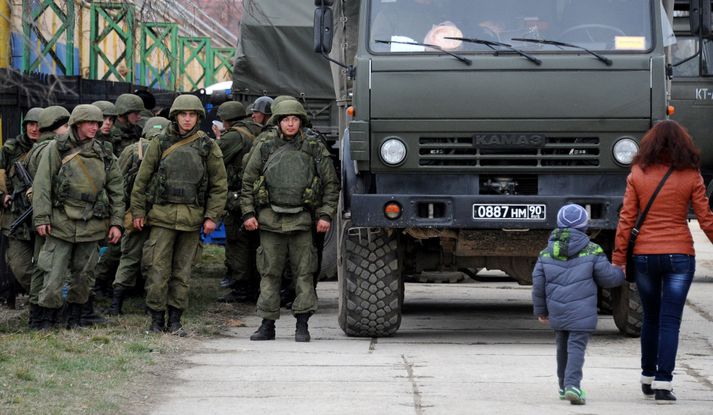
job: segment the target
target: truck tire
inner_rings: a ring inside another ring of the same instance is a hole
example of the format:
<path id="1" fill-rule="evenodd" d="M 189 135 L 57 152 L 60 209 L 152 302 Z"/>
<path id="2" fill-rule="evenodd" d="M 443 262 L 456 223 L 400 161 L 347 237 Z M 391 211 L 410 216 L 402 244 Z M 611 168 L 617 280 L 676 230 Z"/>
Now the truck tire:
<path id="1" fill-rule="evenodd" d="M 350 223 L 346 222 L 341 233 L 342 237 L 338 261 L 339 295 L 339 325 L 348 336 L 365 337 L 383 337 L 392 335 L 400 328 L 404 289 L 404 283 L 400 272 L 398 256 L 398 243 L 395 235 L 389 235 L 385 229 L 361 229 L 355 234 L 350 234 L 349 229 Z"/>
<path id="2" fill-rule="evenodd" d="M 599 315 L 612 315 L 612 301 L 613 303 L 612 294 L 612 289 L 600 288 L 598 294 L 598 304 L 597 304 L 599 311 Z"/>
<path id="3" fill-rule="evenodd" d="M 635 284 L 626 283 L 620 287 L 611 289 L 612 299 L 612 312 L 615 324 L 621 334 L 630 337 L 639 337 L 641 332 L 643 313 L 643 309 L 637 288 Z"/>
<path id="4" fill-rule="evenodd" d="M 329 231 L 325 236 L 324 245 L 322 255 L 322 261 L 319 276 L 319 281 L 336 280 L 337 276 L 337 231 L 336 226 L 331 226 Z"/>

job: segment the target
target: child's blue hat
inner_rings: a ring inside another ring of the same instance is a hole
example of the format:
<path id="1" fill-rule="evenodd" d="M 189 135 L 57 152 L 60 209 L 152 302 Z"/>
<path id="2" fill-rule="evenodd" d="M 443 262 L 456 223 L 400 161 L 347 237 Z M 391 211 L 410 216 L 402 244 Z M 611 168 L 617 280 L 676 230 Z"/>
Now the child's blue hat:
<path id="1" fill-rule="evenodd" d="M 586 210 L 582 206 L 575 204 L 569 204 L 564 206 L 558 211 L 557 218 L 557 226 L 560 228 L 573 228 L 581 230 L 586 230 L 588 226 L 589 218 Z"/>

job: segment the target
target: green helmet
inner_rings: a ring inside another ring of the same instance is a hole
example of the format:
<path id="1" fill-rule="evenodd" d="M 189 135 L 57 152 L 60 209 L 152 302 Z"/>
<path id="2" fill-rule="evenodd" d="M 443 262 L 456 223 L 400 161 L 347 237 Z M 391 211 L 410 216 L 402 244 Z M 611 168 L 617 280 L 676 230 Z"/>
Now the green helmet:
<path id="1" fill-rule="evenodd" d="M 104 117 L 117 117 L 118 113 L 114 104 L 108 101 L 100 100 L 101 101 L 96 101 L 91 104 L 99 108 L 102 112 Z"/>
<path id="2" fill-rule="evenodd" d="M 170 120 L 163 117 L 152 117 L 147 120 L 142 132 L 143 136 L 148 139 L 152 139 L 161 132 L 164 128 L 170 124 Z"/>
<path id="3" fill-rule="evenodd" d="M 273 99 L 267 96 L 261 96 L 255 100 L 251 107 L 251 112 L 260 112 L 268 115 L 272 114 L 272 105 L 274 105 Z"/>
<path id="4" fill-rule="evenodd" d="M 286 95 L 281 95 L 277 97 L 274 100 L 272 105 L 274 106 L 282 102 L 289 100 L 297 101 L 297 99 L 295 97 Z"/>
<path id="5" fill-rule="evenodd" d="M 60 123 L 62 124 L 66 123 L 70 116 L 70 114 L 64 107 L 58 106 L 51 106 L 42 110 L 38 118 L 38 123 L 41 131 L 54 130 Z"/>
<path id="6" fill-rule="evenodd" d="M 30 122 L 34 122 L 38 123 L 39 121 L 39 116 L 43 109 L 39 107 L 35 107 L 28 110 L 28 111 L 25 115 L 24 119 L 23 120 L 23 125 Z"/>
<path id="7" fill-rule="evenodd" d="M 302 121 L 302 126 L 305 127 L 309 122 L 309 118 L 302 104 L 296 100 L 289 100 L 289 99 L 281 102 L 273 107 L 273 114 L 269 121 L 270 124 L 276 125 L 283 118 L 290 115 L 298 116 Z"/>
<path id="8" fill-rule="evenodd" d="M 144 105 L 142 99 L 138 96 L 134 94 L 121 94 L 117 99 L 115 103 L 116 112 L 120 116 L 133 112 L 140 112 L 144 110 Z"/>
<path id="9" fill-rule="evenodd" d="M 176 115 L 180 112 L 187 111 L 194 111 L 198 113 L 204 119 L 206 115 L 201 100 L 197 96 L 189 94 L 185 94 L 177 97 L 174 101 L 170 109 L 169 114 L 169 119 L 174 119 Z"/>
<path id="10" fill-rule="evenodd" d="M 229 101 L 222 104 L 218 107 L 217 113 L 217 117 L 224 121 L 230 121 L 240 119 L 247 117 L 247 114 L 244 106 L 240 102 L 234 101 Z"/>
<path id="11" fill-rule="evenodd" d="M 101 110 L 97 107 L 93 105 L 87 104 L 82 104 L 75 107 L 70 116 L 69 121 L 69 125 L 72 126 L 82 122 L 96 122 L 100 124 L 103 123 L 104 119 Z"/>

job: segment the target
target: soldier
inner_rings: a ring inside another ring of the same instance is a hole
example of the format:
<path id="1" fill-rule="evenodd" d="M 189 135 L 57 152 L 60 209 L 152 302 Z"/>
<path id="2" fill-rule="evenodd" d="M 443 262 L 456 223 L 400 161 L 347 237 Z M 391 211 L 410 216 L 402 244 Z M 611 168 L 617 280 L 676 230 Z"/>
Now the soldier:
<path id="1" fill-rule="evenodd" d="M 257 306 L 258 315 L 263 318 L 260 328 L 251 336 L 251 340 L 273 340 L 275 336 L 275 321 L 280 316 L 280 284 L 285 263 L 289 261 L 296 284 L 297 296 L 291 309 L 297 320 L 295 342 L 309 342 L 308 319 L 318 308 L 312 274 L 317 266 L 316 250 L 313 244 L 311 228 L 315 225 L 317 232 L 326 233 L 336 212 L 339 188 L 338 180 L 327 149 L 320 140 L 304 134 L 303 126 L 309 121 L 302 105 L 296 101 L 288 100 L 276 106 L 273 116 L 278 127 L 265 133 L 258 141 L 249 158 L 243 178 L 243 187 L 240 201 L 245 227 L 248 231 L 260 230 L 260 246 L 257 253 L 257 266 L 261 276 L 260 293 Z"/>
<path id="2" fill-rule="evenodd" d="M 91 104 L 96 106 L 102 110 L 104 121 L 99 130 L 95 139 L 99 141 L 103 141 L 112 145 L 112 153 L 113 151 L 113 137 L 111 133 L 118 114 L 115 105 L 108 101 L 99 100 Z"/>
<path id="3" fill-rule="evenodd" d="M 273 99 L 267 96 L 261 96 L 255 100 L 251 107 L 251 116 L 252 122 L 246 123 L 255 136 L 266 130 L 268 121 L 272 113 Z"/>
<path id="4" fill-rule="evenodd" d="M 242 187 L 243 159 L 250 149 L 255 138 L 243 120 L 248 116 L 243 105 L 235 100 L 221 104 L 216 114 L 222 121 L 226 131 L 221 133 L 221 138 L 218 143 L 222 151 L 228 179 L 228 198 L 224 222 L 226 230 L 225 263 L 227 271 L 225 281 L 221 282 L 221 286 L 232 288 L 231 292 L 219 300 L 228 302 L 236 301 L 245 302 L 257 300 L 258 280 L 254 259 L 256 250 L 259 243 L 256 232 L 246 232 L 242 227 L 242 213 L 240 212 L 239 197 Z"/>
<path id="5" fill-rule="evenodd" d="M 2 214 L 1 223 L 3 235 L 8 238 L 7 251 L 2 253 L 5 257 L 10 269 L 15 277 L 17 283 L 25 292 L 29 292 L 31 280 L 34 233 L 28 221 L 24 222 L 12 235 L 10 231 L 10 225 L 24 212 L 31 206 L 25 194 L 29 187 L 24 181 L 14 165 L 19 161 L 23 165 L 32 146 L 39 138 L 39 115 L 42 110 L 41 108 L 32 108 L 27 112 L 22 123 L 24 132 L 16 137 L 5 142 L 0 153 L 0 196 L 2 200 Z M 8 298 L 8 304 L 14 304 L 14 294 L 12 298 Z"/>
<path id="6" fill-rule="evenodd" d="M 146 224 L 151 226 L 149 237 L 144 246 L 142 265 L 146 279 L 146 301 L 152 320 L 148 332 L 160 332 L 164 330 L 166 307 L 168 311 L 169 322 L 168 331 L 179 336 L 186 336 L 180 320 L 188 302 L 189 284 L 192 264 L 199 251 L 199 228 L 207 235 L 213 232 L 223 213 L 227 198 L 227 179 L 221 151 L 217 144 L 198 128 L 200 119 L 205 117 L 205 111 L 199 98 L 193 95 L 181 95 L 175 99 L 169 114 L 171 124 L 157 137 L 150 142 L 136 178 L 131 195 L 131 210 L 134 228 L 140 232 Z"/>
<path id="7" fill-rule="evenodd" d="M 139 125 L 142 119 L 141 112 L 145 110 L 143 102 L 141 98 L 134 94 L 121 94 L 116 100 L 115 105 L 118 116 L 112 129 L 114 153 L 118 157 L 125 147 L 137 141 L 141 137 L 142 129 Z"/>
<path id="8" fill-rule="evenodd" d="M 113 155 L 105 146 L 93 139 L 103 120 L 102 111 L 92 105 L 78 105 L 73 111 L 69 119 L 70 131 L 68 135 L 58 137 L 43 150 L 33 186 L 33 221 L 39 236 L 47 238 L 37 258 L 37 267 L 44 273 L 44 285 L 39 294 L 39 305 L 44 308 L 43 326 L 47 325 L 46 321 L 55 321 L 57 310 L 63 305 L 62 290 L 68 268 L 70 279 L 67 301 L 68 317 L 67 328 L 75 328 L 81 325 L 82 306 L 87 302 L 90 292 L 89 282 L 98 257 L 98 242 L 107 235 L 111 244 L 117 244 L 121 237 L 121 225 L 123 217 L 122 194 L 123 181 Z"/>
<path id="9" fill-rule="evenodd" d="M 34 177 L 38 167 L 41 154 L 48 144 L 58 136 L 66 135 L 69 130 L 68 122 L 70 114 L 66 109 L 60 106 L 51 106 L 42 110 L 39 115 L 39 120 L 38 124 L 40 132 L 40 137 L 28 153 L 26 159 L 26 167 L 31 176 Z M 42 309 L 39 306 L 39 293 L 43 286 L 43 273 L 35 266 L 33 266 L 29 295 L 30 308 L 29 325 L 31 329 L 39 329 L 42 321 L 43 315 Z M 34 238 L 33 257 L 35 265 L 38 254 L 44 242 L 44 238 L 37 236 L 33 229 Z M 32 197 L 32 189 L 27 192 L 28 199 L 31 203 Z"/>
<path id="10" fill-rule="evenodd" d="M 112 302 L 109 314 L 114 315 L 122 314 L 122 306 L 126 291 L 136 286 L 137 276 L 140 271 L 142 249 L 149 235 L 148 228 L 140 231 L 133 228 L 132 216 L 129 209 L 131 204 L 131 192 L 140 166 L 148 147 L 148 143 L 163 132 L 170 123 L 168 119 L 161 117 L 153 117 L 148 119 L 143 130 L 143 137 L 136 143 L 129 146 L 122 152 L 118 162 L 121 174 L 124 178 L 124 199 L 127 210 L 124 221 L 125 233 L 121 242 L 121 257 L 113 284 Z"/>

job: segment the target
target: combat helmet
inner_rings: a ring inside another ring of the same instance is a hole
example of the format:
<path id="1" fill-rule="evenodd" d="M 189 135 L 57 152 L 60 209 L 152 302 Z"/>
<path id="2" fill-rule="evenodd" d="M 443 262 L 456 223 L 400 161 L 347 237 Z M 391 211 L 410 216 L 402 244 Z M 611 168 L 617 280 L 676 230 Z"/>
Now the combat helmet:
<path id="1" fill-rule="evenodd" d="M 104 119 L 101 110 L 97 107 L 93 105 L 87 104 L 82 104 L 75 107 L 71 114 L 69 118 L 69 125 L 72 126 L 82 122 L 96 122 L 100 124 L 103 123 Z"/>
<path id="2" fill-rule="evenodd" d="M 234 101 L 229 101 L 222 104 L 218 107 L 217 113 L 217 117 L 224 121 L 231 121 L 241 119 L 247 117 L 247 113 L 244 106 L 240 102 Z"/>
<path id="3" fill-rule="evenodd" d="M 104 117 L 115 117 L 119 115 L 114 104 L 108 101 L 102 100 L 98 100 L 91 104 L 97 107 L 101 110 Z"/>
<path id="4" fill-rule="evenodd" d="M 142 132 L 143 137 L 150 139 L 154 138 L 157 135 L 166 127 L 170 124 L 170 120 L 163 117 L 152 117 L 147 120 Z"/>
<path id="5" fill-rule="evenodd" d="M 261 96 L 255 100 L 251 107 L 251 112 L 260 112 L 268 115 L 272 114 L 273 99 L 267 96 Z"/>
<path id="6" fill-rule="evenodd" d="M 302 121 L 302 127 L 306 127 L 309 122 L 309 118 L 302 104 L 296 100 L 284 100 L 274 107 L 274 111 L 269 121 L 270 124 L 276 125 L 283 118 L 290 115 L 298 116 Z"/>
<path id="7" fill-rule="evenodd" d="M 176 115 L 180 112 L 187 111 L 194 111 L 198 113 L 204 119 L 206 115 L 201 100 L 197 96 L 189 94 L 185 94 L 177 97 L 174 101 L 169 112 L 169 118 L 174 119 Z"/>
<path id="8" fill-rule="evenodd" d="M 49 106 L 41 111 L 38 118 L 39 127 L 41 132 L 54 130 L 58 127 L 66 123 L 70 117 L 70 113 L 63 107 L 59 106 Z"/>
<path id="9" fill-rule="evenodd" d="M 120 95 L 116 100 L 115 105 L 116 111 L 119 116 L 122 116 L 128 113 L 135 112 L 140 112 L 144 110 L 144 104 L 141 98 L 134 94 L 130 94 L 126 93 Z"/>
<path id="10" fill-rule="evenodd" d="M 40 123 L 39 122 L 39 116 L 43 109 L 39 107 L 32 107 L 25 115 L 23 121 L 23 126 L 30 122 Z"/>
<path id="11" fill-rule="evenodd" d="M 277 105 L 282 102 L 289 100 L 297 101 L 297 99 L 295 97 L 287 95 L 280 95 L 274 99 L 272 105 L 273 107 Z"/>

